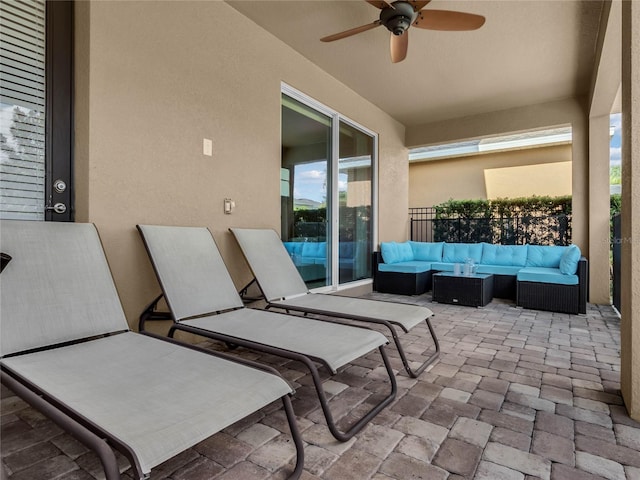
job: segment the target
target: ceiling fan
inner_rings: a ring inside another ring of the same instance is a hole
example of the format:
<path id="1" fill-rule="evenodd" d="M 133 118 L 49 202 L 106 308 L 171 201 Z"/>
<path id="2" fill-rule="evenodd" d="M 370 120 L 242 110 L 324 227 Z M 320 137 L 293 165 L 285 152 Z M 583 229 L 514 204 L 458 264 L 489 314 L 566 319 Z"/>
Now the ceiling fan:
<path id="1" fill-rule="evenodd" d="M 383 25 L 391 32 L 390 41 L 390 47 L 391 59 L 394 64 L 406 59 L 408 44 L 408 30 L 410 26 L 425 29 L 447 31 L 463 31 L 479 29 L 485 22 L 485 16 L 461 12 L 442 10 L 421 10 L 432 0 L 400 0 L 390 3 L 384 0 L 364 0 L 381 10 L 379 19 L 371 23 L 321 38 L 322 42 L 330 42 L 351 36 Z"/>

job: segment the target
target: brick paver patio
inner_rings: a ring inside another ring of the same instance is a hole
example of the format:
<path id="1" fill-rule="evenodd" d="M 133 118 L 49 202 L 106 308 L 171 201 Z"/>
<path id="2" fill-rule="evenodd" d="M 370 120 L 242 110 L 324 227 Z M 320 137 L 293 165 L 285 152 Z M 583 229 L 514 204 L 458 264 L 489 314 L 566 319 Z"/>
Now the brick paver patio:
<path id="1" fill-rule="evenodd" d="M 294 406 L 306 444 L 305 479 L 343 480 L 348 479 L 474 479 L 485 480 L 559 479 L 563 480 L 624 479 L 640 480 L 640 424 L 628 418 L 619 390 L 619 318 L 611 307 L 590 305 L 587 315 L 570 315 L 520 309 L 498 300 L 481 309 L 431 303 L 429 294 L 417 297 L 371 294 L 375 298 L 425 304 L 435 312 L 433 323 L 441 342 L 442 356 L 438 362 L 418 379 L 410 379 L 403 372 L 394 346 L 387 347 L 398 373 L 399 392 L 396 401 L 355 437 L 346 443 L 336 442 L 327 430 L 308 376 L 298 363 L 239 350 L 239 354 L 275 365 L 296 387 Z M 221 479 L 282 479 L 291 468 L 294 452 L 279 403 L 238 423 L 155 469 L 151 478 L 180 480 Z M 2 460 L 11 480 L 67 479 L 82 480 L 103 477 L 95 455 L 2 387 Z M 345 425 L 386 387 L 379 356 L 372 354 L 338 373 L 326 384 L 333 410 Z M 416 364 L 432 348 L 426 327 L 418 327 L 402 338 Z M 127 470 L 122 477 L 132 478 Z"/>

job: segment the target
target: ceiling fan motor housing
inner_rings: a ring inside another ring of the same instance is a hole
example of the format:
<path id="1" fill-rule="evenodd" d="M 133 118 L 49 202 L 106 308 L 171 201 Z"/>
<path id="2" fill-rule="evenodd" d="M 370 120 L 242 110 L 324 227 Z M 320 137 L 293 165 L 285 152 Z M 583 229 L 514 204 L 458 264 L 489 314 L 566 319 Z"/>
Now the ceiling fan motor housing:
<path id="1" fill-rule="evenodd" d="M 403 1 L 397 1 L 392 4 L 392 7 L 386 7 L 380 11 L 380 22 L 390 31 L 395 35 L 402 35 L 411 25 L 417 15 L 410 3 Z"/>

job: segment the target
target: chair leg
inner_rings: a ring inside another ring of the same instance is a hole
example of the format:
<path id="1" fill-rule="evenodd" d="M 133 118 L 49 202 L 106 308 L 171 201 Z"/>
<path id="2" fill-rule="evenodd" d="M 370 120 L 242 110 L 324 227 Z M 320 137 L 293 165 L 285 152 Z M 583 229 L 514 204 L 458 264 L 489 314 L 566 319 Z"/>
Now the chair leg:
<path id="1" fill-rule="evenodd" d="M 382 324 L 389 329 L 390 333 L 398 352 L 404 367 L 408 375 L 412 378 L 417 378 L 422 372 L 439 358 L 440 352 L 440 345 L 432 325 L 429 316 L 425 320 L 435 347 L 435 352 L 416 369 L 415 370 L 410 367 L 407 357 L 396 330 L 393 324 L 387 321 L 381 320 L 371 320 L 368 322 Z M 359 319 L 353 319 L 356 320 L 363 321 Z"/>
<path id="2" fill-rule="evenodd" d="M 440 352 L 440 345 L 430 320 L 431 319 L 427 318 L 425 320 L 436 349 L 434 353 L 423 363 L 415 370 L 411 369 L 407 358 L 403 348 L 397 335 L 394 327 L 390 324 L 387 325 L 390 330 L 397 349 L 406 371 L 411 378 L 417 378 L 422 372 L 439 358 Z"/>
<path id="3" fill-rule="evenodd" d="M 379 350 L 391 383 L 391 390 L 389 394 L 358 420 L 345 432 L 341 432 L 335 423 L 327 401 L 317 369 L 313 363 L 307 359 L 304 362 L 310 370 L 316 391 L 329 429 L 333 436 L 338 440 L 344 442 L 350 439 L 357 433 L 372 419 L 383 409 L 394 400 L 397 392 L 397 383 L 387 355 L 384 346 L 380 346 Z"/>
<path id="4" fill-rule="evenodd" d="M 309 369 L 329 430 L 338 441 L 347 441 L 360 430 L 376 415 L 385 407 L 393 401 L 397 392 L 397 385 L 394 373 L 383 346 L 378 347 L 380 352 L 391 383 L 391 393 L 359 420 L 346 432 L 341 432 L 337 427 L 331 413 L 317 368 L 312 359 L 305 355 L 263 344 L 259 344 L 239 338 L 229 336 L 215 332 L 177 323 L 174 323 L 173 330 L 180 330 L 225 342 L 229 342 L 252 350 L 262 351 L 269 354 L 301 362 Z M 318 358 L 318 363 L 323 363 Z"/>
<path id="5" fill-rule="evenodd" d="M 7 387 L 37 410 L 42 413 L 82 443 L 94 451 L 99 458 L 102 465 L 106 480 L 121 480 L 118 463 L 114 453 L 107 443 L 107 442 L 78 422 L 50 403 L 30 389 L 24 386 L 21 382 L 4 372 L 0 372 L 1 383 Z M 143 478 L 136 460 L 131 463 L 134 471 L 138 474 L 139 478 Z"/>
<path id="6" fill-rule="evenodd" d="M 283 404 L 289 427 L 296 450 L 296 464 L 294 470 L 288 478 L 291 480 L 296 480 L 301 476 L 304 465 L 304 446 L 302 438 L 295 419 L 295 414 L 291 402 L 290 395 L 285 395 L 282 399 Z"/>

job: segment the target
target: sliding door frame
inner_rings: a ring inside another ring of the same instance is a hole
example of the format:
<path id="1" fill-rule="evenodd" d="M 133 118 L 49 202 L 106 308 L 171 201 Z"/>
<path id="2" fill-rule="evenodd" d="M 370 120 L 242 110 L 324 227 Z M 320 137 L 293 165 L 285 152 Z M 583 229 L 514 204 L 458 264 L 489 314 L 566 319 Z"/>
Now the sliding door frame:
<path id="1" fill-rule="evenodd" d="M 364 133 L 372 138 L 371 193 L 372 210 L 371 227 L 371 251 L 374 251 L 378 241 L 378 140 L 378 134 L 340 113 L 321 103 L 282 81 L 281 86 L 281 93 L 331 118 L 332 136 L 330 166 L 331 177 L 330 182 L 331 187 L 329 203 L 330 207 L 330 219 L 331 223 L 328 227 L 331 234 L 331 255 L 331 281 L 329 285 L 313 290 L 318 292 L 327 291 L 336 291 L 373 283 L 371 278 L 339 284 L 339 189 L 337 188 L 339 179 L 339 131 L 341 122 L 350 126 Z M 367 261 L 371 261 L 370 257 Z"/>

